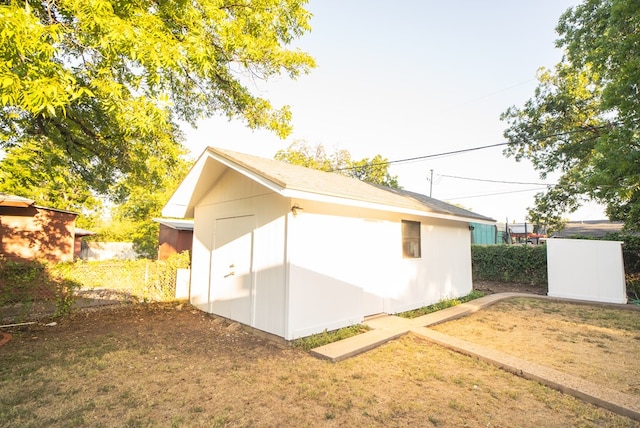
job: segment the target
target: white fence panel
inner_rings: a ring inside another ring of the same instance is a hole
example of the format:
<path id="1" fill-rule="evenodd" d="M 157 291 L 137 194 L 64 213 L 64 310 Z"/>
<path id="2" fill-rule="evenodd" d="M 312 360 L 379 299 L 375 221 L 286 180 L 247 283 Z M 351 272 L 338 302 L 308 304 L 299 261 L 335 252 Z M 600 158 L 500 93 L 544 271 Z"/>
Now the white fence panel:
<path id="1" fill-rule="evenodd" d="M 86 261 L 119 260 L 133 260 L 137 259 L 138 255 L 133 248 L 133 243 L 129 242 L 107 242 L 83 241 L 82 244 L 80 258 Z"/>
<path id="2" fill-rule="evenodd" d="M 569 239 L 548 239 L 547 244 L 548 280 L 548 295 L 554 297 L 612 303 L 627 304 L 624 267 L 622 252 L 622 242 L 612 241 Z"/>
<path id="3" fill-rule="evenodd" d="M 189 295 L 191 274 L 191 269 L 179 268 L 176 273 L 176 293 L 175 295 L 176 299 L 188 299 Z"/>

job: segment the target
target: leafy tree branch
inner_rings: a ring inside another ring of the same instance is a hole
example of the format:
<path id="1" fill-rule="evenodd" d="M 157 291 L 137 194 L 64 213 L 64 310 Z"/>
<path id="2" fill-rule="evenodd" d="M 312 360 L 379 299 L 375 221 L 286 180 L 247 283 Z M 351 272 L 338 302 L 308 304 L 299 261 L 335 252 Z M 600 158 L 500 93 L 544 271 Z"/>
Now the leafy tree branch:
<path id="1" fill-rule="evenodd" d="M 551 70 L 541 69 L 538 74 L 539 83 L 532 98 L 521 107 L 510 107 L 501 117 L 508 124 L 504 134 L 510 144 L 504 153 L 518 160 L 529 159 L 542 178 L 555 171 L 562 173 L 558 184 L 535 197 L 535 207 L 530 210 L 530 219 L 551 225 L 560 225 L 563 214 L 575 211 L 584 201 L 591 200 L 604 204 L 610 220 L 622 220 L 628 229 L 640 229 L 640 102 L 638 88 L 640 69 L 636 56 L 640 50 L 640 2 L 629 0 L 585 0 L 582 4 L 569 9 L 561 16 L 557 29 L 559 36 L 556 45 L 565 51 L 564 59 Z"/>

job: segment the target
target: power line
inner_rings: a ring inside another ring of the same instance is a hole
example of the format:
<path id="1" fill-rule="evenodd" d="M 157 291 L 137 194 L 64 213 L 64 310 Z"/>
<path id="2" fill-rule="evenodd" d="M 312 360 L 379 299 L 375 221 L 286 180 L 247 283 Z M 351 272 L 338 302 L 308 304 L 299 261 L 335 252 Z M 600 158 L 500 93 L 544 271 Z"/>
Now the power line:
<path id="1" fill-rule="evenodd" d="M 446 156 L 461 154 L 484 149 L 497 147 L 514 144 L 509 142 L 504 142 L 495 144 L 474 147 L 452 151 L 415 157 L 396 160 L 368 164 L 364 165 L 333 169 L 328 172 L 334 172 L 352 170 L 402 163 L 405 163 Z M 580 132 L 594 131 L 612 126 L 613 124 L 606 124 L 601 126 L 587 127 L 581 127 L 573 130 L 561 132 L 553 134 L 538 136 L 535 140 L 539 141 L 544 139 L 568 135 Z"/>
<path id="2" fill-rule="evenodd" d="M 534 188 L 532 189 L 528 189 L 511 191 L 491 193 L 478 195 L 465 196 L 449 198 L 441 198 L 441 200 L 451 201 L 452 200 L 468 199 L 480 197 L 494 196 L 507 194 L 518 193 L 528 192 L 535 191 L 539 191 L 543 189 L 538 188 Z"/>
<path id="3" fill-rule="evenodd" d="M 448 178 L 466 180 L 472 181 L 485 182 L 505 184 L 531 185 L 542 186 L 555 186 L 555 184 L 549 183 L 525 182 L 512 181 L 498 180 L 486 179 L 466 177 L 450 175 L 442 174 L 438 174 L 438 176 Z"/>
<path id="4" fill-rule="evenodd" d="M 333 172 L 349 170 L 365 168 L 376 166 L 388 165 L 392 164 L 403 163 L 444 156 L 458 154 L 490 148 L 502 146 L 512 144 L 508 142 L 504 142 L 495 144 L 475 147 L 440 153 L 422 156 L 391 161 L 388 161 L 376 163 L 372 163 L 360 166 L 340 168 L 329 171 Z"/>

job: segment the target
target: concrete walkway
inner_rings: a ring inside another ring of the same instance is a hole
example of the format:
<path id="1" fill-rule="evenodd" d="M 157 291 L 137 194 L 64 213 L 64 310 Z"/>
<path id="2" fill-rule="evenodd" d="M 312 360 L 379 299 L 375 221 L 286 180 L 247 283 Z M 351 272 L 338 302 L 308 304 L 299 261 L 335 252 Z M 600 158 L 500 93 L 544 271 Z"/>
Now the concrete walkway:
<path id="1" fill-rule="evenodd" d="M 390 315 L 381 315 L 366 319 L 363 323 L 372 329 L 368 332 L 329 344 L 310 350 L 313 355 L 336 362 L 346 359 L 367 351 L 410 332 L 414 329 L 433 325 L 459 318 L 473 313 L 506 298 L 532 296 L 528 294 L 518 293 L 500 293 L 498 294 L 491 294 L 475 300 L 419 317 L 411 319 Z"/>
<path id="2" fill-rule="evenodd" d="M 405 334 L 413 334 L 457 352 L 477 358 L 522 377 L 535 381 L 593 404 L 607 409 L 627 417 L 640 421 L 640 397 L 630 395 L 522 359 L 479 345 L 474 344 L 427 328 L 434 325 L 468 315 L 502 300 L 515 297 L 527 297 L 551 299 L 545 296 L 517 293 L 501 293 L 488 295 L 476 300 L 412 319 L 408 319 L 395 316 L 383 315 L 367 319 L 364 323 L 372 329 L 368 332 L 310 350 L 313 355 L 336 362 L 349 358 L 374 348 Z M 611 306 L 628 307 L 628 305 L 606 305 Z"/>

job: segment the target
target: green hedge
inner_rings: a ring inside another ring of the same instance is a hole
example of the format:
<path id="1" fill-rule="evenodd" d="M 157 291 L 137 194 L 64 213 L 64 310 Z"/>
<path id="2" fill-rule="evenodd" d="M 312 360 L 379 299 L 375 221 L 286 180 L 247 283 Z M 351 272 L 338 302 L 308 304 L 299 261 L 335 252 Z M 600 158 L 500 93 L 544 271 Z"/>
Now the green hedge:
<path id="1" fill-rule="evenodd" d="M 640 236 L 636 235 L 632 235 L 625 233 L 614 233 L 606 235 L 605 239 L 624 242 L 622 247 L 625 270 L 627 290 L 629 296 L 633 298 L 636 302 L 640 302 Z"/>
<path id="2" fill-rule="evenodd" d="M 525 246 L 519 245 L 472 245 L 473 281 L 492 281 L 525 284 L 543 286 L 547 285 L 546 245 L 529 245 Z M 636 301 L 640 301 L 640 235 L 618 234 L 607 234 L 603 239 L 620 241 L 624 242 L 622 247 L 625 270 L 627 291 L 630 297 Z"/>
<path id="3" fill-rule="evenodd" d="M 527 284 L 541 286 L 547 286 L 547 268 L 546 245 L 472 245 L 472 269 L 474 281 L 491 281 Z"/>
<path id="4" fill-rule="evenodd" d="M 628 274 L 640 274 L 640 236 L 621 233 L 612 233 L 607 235 L 604 239 L 623 242 L 623 256 L 625 268 L 625 272 Z"/>

